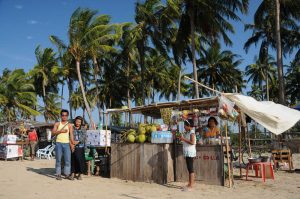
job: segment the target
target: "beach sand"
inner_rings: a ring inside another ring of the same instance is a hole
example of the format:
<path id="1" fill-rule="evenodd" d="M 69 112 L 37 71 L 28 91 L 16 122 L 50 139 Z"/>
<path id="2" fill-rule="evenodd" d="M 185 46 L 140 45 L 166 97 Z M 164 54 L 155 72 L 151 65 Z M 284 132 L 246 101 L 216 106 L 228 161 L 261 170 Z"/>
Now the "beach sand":
<path id="1" fill-rule="evenodd" d="M 292 173 L 284 171 L 279 171 L 275 173 L 275 181 L 268 179 L 264 184 L 260 178 L 250 178 L 251 181 L 239 180 L 235 180 L 233 189 L 219 186 L 205 185 L 197 183 L 193 192 L 182 192 L 181 188 L 185 183 L 180 182 L 176 183 L 172 183 L 165 185 L 160 185 L 152 183 L 147 183 L 133 182 L 116 179 L 112 179 L 95 176 L 84 176 L 82 181 L 77 180 L 73 181 L 66 180 L 58 181 L 54 178 L 54 164 L 55 160 L 41 160 L 31 161 L 25 160 L 23 161 L 0 161 L 0 199 L 30 199 L 41 198 L 45 199 L 52 198 L 58 198 L 63 199 L 67 198 L 78 199 L 90 198 L 88 199 L 99 198 L 103 199 L 110 198 L 131 198 L 135 199 L 144 198 L 187 198 L 224 199 L 228 198 L 233 199 L 249 198 L 274 199 L 300 199 L 300 172 L 294 172 Z M 294 154 L 294 167 L 300 170 L 300 154 Z"/>

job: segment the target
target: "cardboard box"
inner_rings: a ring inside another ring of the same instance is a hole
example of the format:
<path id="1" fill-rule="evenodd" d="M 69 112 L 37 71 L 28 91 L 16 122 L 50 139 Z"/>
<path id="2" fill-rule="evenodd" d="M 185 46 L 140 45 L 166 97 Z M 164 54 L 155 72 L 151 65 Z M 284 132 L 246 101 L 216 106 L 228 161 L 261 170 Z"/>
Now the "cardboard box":
<path id="1" fill-rule="evenodd" d="M 17 136 L 15 135 L 4 135 L 3 140 L 3 144 L 16 144 Z"/>
<path id="2" fill-rule="evenodd" d="M 111 146 L 111 131 L 109 130 L 89 130 L 87 131 L 86 144 L 89 146 L 101 146 L 99 147 Z"/>
<path id="3" fill-rule="evenodd" d="M 14 158 L 19 157 L 18 148 L 20 147 L 17 145 L 7 145 L 6 158 Z"/>

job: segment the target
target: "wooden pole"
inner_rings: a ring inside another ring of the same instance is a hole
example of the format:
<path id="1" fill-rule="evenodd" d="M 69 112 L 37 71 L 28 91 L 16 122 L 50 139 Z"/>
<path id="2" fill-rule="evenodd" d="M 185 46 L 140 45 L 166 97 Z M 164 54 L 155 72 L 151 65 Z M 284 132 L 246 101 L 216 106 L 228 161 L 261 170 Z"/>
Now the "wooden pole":
<path id="1" fill-rule="evenodd" d="M 228 135 L 228 123 L 226 120 L 225 128 L 226 144 L 227 161 L 228 169 L 228 174 L 229 184 L 229 188 L 233 187 L 232 186 L 231 171 L 231 164 L 229 156 L 229 150 Z"/>
<path id="2" fill-rule="evenodd" d="M 252 159 L 252 155 L 251 146 L 250 137 L 248 129 L 248 124 L 246 127 L 246 131 L 247 137 L 246 135 L 244 136 L 248 138 L 248 140 L 249 154 Z"/>
<path id="3" fill-rule="evenodd" d="M 105 146 L 106 144 L 105 149 L 105 153 L 107 153 L 107 139 L 108 135 L 107 137 L 108 123 L 108 115 L 107 117 L 108 113 L 106 113 L 105 116 L 105 125 L 106 137 L 106 141 Z"/>
<path id="4" fill-rule="evenodd" d="M 239 130 L 239 166 L 240 174 L 240 178 L 242 178 L 242 174 L 241 161 L 242 160 L 241 157 L 242 159 L 241 148 L 242 137 L 241 130 L 242 127 L 241 122 L 241 116 L 238 122 Z"/>

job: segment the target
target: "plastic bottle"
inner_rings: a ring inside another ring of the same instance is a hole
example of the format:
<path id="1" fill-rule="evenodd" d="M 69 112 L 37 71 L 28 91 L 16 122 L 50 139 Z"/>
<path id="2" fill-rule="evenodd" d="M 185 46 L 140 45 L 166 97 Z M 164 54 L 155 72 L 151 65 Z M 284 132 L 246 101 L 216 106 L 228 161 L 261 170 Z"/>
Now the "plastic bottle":
<path id="1" fill-rule="evenodd" d="M 102 122 L 99 122 L 98 129 L 100 130 L 104 129 L 103 128 Z"/>

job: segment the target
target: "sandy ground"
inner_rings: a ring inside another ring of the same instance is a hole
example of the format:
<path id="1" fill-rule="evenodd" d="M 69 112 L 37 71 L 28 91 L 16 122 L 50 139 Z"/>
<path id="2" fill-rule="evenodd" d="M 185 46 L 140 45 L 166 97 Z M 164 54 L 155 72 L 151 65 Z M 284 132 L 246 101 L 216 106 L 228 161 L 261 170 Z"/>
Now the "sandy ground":
<path id="1" fill-rule="evenodd" d="M 197 184 L 194 191 L 190 192 L 182 192 L 181 187 L 185 183 L 173 183 L 166 185 L 162 185 L 146 183 L 128 182 L 117 179 L 111 179 L 92 176 L 91 177 L 85 176 L 81 182 L 77 180 L 73 181 L 66 180 L 58 181 L 54 179 L 54 160 L 43 160 L 29 161 L 26 160 L 22 161 L 0 161 L 0 199 L 28 199 L 41 198 L 45 199 L 50 198 L 59 198 L 64 199 L 69 197 L 73 199 L 96 198 L 131 198 L 135 199 L 144 198 L 202 198 L 224 199 L 226 198 L 235 199 L 247 198 L 278 199 L 300 199 L 300 172 L 295 172 L 291 173 L 284 171 L 279 171 L 275 173 L 275 181 L 271 180 L 262 183 L 261 179 L 251 178 L 251 181 L 239 180 L 235 180 L 234 187 L 230 189 L 226 187 Z M 296 154 L 293 156 L 295 169 L 300 169 L 300 154 Z"/>

